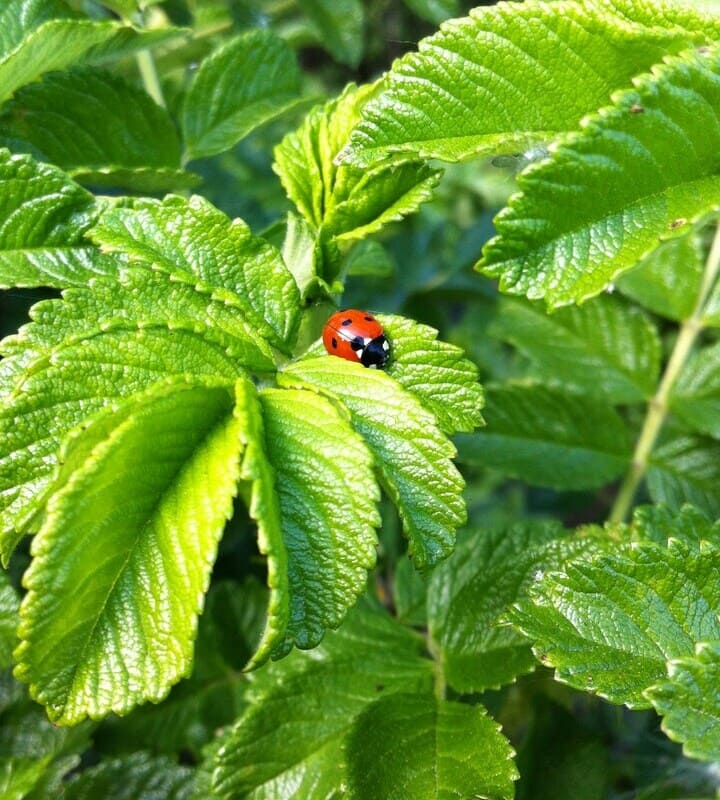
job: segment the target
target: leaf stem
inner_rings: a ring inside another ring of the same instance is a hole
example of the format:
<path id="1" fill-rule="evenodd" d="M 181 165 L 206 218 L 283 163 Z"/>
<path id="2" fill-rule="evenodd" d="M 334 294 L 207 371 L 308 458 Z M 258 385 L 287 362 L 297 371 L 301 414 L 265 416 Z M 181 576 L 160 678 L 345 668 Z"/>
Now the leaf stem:
<path id="1" fill-rule="evenodd" d="M 166 104 L 157 72 L 152 54 L 148 48 L 137 52 L 136 58 L 143 84 L 147 92 L 159 106 L 165 108 Z"/>
<path id="2" fill-rule="evenodd" d="M 166 104 L 152 53 L 149 49 L 144 49 L 136 52 L 136 60 L 142 81 L 144 87 L 146 91 L 159 106 L 166 108 Z M 136 27 L 142 29 L 146 28 L 145 21 L 145 15 L 142 10 L 129 17 L 122 17 L 125 23 Z"/>
<path id="3" fill-rule="evenodd" d="M 631 507 L 635 494 L 647 471 L 650 456 L 668 412 L 668 401 L 671 393 L 697 337 L 702 330 L 706 302 L 716 282 L 720 268 L 720 224 L 718 224 L 707 260 L 696 304 L 690 317 L 682 323 L 676 342 L 655 394 L 649 401 L 646 416 L 633 455 L 631 465 L 621 486 L 608 519 L 609 522 L 622 522 L 626 517 Z"/>
<path id="4" fill-rule="evenodd" d="M 445 700 L 447 687 L 444 669 L 444 663 L 442 650 L 437 644 L 428 631 L 426 642 L 427 649 L 433 660 L 434 674 L 434 694 L 437 700 L 440 701 Z"/>

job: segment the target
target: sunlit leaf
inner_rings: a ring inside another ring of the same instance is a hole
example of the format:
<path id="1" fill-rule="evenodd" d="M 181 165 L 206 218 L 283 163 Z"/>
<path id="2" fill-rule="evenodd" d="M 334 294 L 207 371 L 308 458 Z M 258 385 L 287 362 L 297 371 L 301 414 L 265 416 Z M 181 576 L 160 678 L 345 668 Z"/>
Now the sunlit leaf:
<path id="1" fill-rule="evenodd" d="M 569 0 L 549 3 L 532 0 L 521 5 L 506 3 L 473 9 L 469 17 L 448 21 L 437 34 L 421 41 L 418 49 L 394 63 L 387 78 L 387 88 L 366 109 L 340 160 L 363 166 L 393 154 L 450 161 L 499 152 L 511 154 L 575 128 L 582 116 L 606 104 L 611 93 L 670 54 L 711 40 L 718 30 L 718 21 L 700 11 L 663 0 L 649 4 L 634 0 L 604 2 Z"/>
<path id="2" fill-rule="evenodd" d="M 161 700 L 178 679 L 189 672 L 197 620 L 220 536 L 231 511 L 238 475 L 239 436 L 232 412 L 233 398 L 225 387 L 173 383 L 157 387 L 139 399 L 133 416 L 120 415 L 119 424 L 87 454 L 61 492 L 52 497 L 42 530 L 33 541 L 33 561 L 24 579 L 28 591 L 21 609 L 20 645 L 16 652 L 18 677 L 30 685 L 31 695 L 46 706 L 51 720 L 72 725 L 87 716 L 100 717 L 111 711 L 122 713 L 144 699 Z"/>
<path id="3" fill-rule="evenodd" d="M 693 654 L 696 642 L 720 639 L 720 625 L 716 611 L 720 597 L 720 569 L 714 548 L 702 551 L 672 540 L 667 547 L 648 545 L 626 548 L 616 554 L 599 556 L 591 561 L 577 561 L 564 566 L 564 571 L 547 575 L 532 588 L 530 599 L 518 603 L 511 618 L 534 643 L 535 652 L 543 663 L 556 668 L 559 680 L 634 708 L 649 707 L 644 691 L 666 676 L 666 661 Z"/>
<path id="4" fill-rule="evenodd" d="M 384 487 L 398 508 L 409 543 L 409 551 L 418 569 L 434 565 L 452 552 L 456 528 L 464 521 L 465 508 L 460 495 L 464 484 L 451 459 L 455 453 L 454 445 L 438 430 L 433 416 L 409 393 L 382 371 L 369 370 L 359 365 L 329 356 L 301 360 L 287 367 L 279 376 L 280 384 L 307 386 L 335 397 L 348 408 L 353 426 L 362 436 L 373 454 Z"/>
<path id="5" fill-rule="evenodd" d="M 549 157 L 527 168 L 518 179 L 520 191 L 494 221 L 498 235 L 485 246 L 479 269 L 500 281 L 502 291 L 545 299 L 550 307 L 581 301 L 599 293 L 614 278 L 630 268 L 657 247 L 659 241 L 686 233 L 693 222 L 706 216 L 720 200 L 720 171 L 715 156 L 720 144 L 720 50 L 713 47 L 669 58 L 649 74 L 635 78 L 634 87 L 614 94 L 612 105 L 584 119 L 581 129 L 551 145 Z"/>

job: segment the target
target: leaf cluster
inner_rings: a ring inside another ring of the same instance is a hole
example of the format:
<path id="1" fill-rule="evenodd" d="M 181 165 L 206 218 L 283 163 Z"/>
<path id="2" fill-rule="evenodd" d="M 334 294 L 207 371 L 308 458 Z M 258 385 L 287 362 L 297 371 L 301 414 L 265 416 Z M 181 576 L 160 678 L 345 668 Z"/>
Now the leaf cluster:
<path id="1" fill-rule="evenodd" d="M 0 578 L 0 758 L 8 797 L 373 799 L 616 797 L 629 785 L 643 798 L 707 797 L 717 789 L 712 774 L 688 760 L 719 758 L 720 574 L 718 568 L 720 362 L 718 358 L 720 236 L 714 232 L 719 198 L 720 21 L 717 4 L 634 0 L 531 0 L 478 7 L 464 17 L 454 1 L 410 0 L 402 11 L 356 0 L 237 4 L 225 0 L 8 0 L 0 15 L 0 289 L 38 294 L 26 322 L 0 341 L 0 555 L 8 571 Z M 386 370 L 327 356 L 319 340 L 324 321 L 339 305 L 371 308 L 392 346 Z M 386 23 L 411 40 L 427 29 L 415 16 L 440 27 L 371 83 L 366 78 L 391 62 L 375 41 Z M 682 752 L 657 737 L 657 721 Z M 607 714 L 604 700 L 634 711 Z"/>

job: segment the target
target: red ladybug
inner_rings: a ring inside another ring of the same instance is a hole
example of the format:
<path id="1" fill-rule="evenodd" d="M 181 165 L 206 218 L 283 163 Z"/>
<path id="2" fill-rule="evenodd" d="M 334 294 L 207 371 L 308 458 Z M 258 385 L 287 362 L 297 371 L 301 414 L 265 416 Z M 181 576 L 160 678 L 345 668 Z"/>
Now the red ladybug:
<path id="1" fill-rule="evenodd" d="M 350 361 L 357 362 L 368 368 L 383 368 L 390 357 L 390 345 L 380 324 L 370 312 L 354 309 L 347 309 L 335 313 L 327 321 L 323 330 L 323 343 L 328 353 Z"/>

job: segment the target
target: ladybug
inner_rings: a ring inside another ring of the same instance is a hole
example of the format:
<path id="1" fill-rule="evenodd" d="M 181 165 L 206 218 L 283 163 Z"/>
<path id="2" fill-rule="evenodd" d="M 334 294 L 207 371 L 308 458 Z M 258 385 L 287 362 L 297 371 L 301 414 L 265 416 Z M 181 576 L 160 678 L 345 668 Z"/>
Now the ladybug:
<path id="1" fill-rule="evenodd" d="M 357 362 L 368 368 L 383 368 L 390 357 L 390 344 L 380 324 L 372 314 L 366 311 L 354 309 L 337 311 L 327 321 L 323 330 L 323 343 L 328 353 L 350 361 Z"/>

